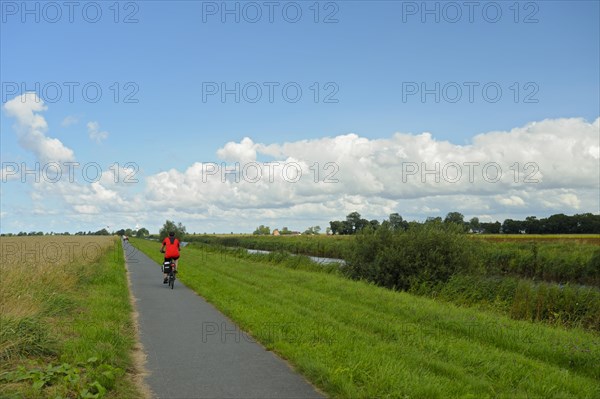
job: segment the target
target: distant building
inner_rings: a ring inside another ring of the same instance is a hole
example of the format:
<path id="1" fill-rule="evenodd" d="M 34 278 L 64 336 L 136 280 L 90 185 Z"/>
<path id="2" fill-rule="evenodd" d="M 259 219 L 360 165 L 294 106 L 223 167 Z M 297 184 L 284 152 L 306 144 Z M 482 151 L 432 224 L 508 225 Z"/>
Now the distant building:
<path id="1" fill-rule="evenodd" d="M 279 229 L 274 229 L 272 233 L 272 235 L 276 236 L 280 236 L 280 232 Z"/>

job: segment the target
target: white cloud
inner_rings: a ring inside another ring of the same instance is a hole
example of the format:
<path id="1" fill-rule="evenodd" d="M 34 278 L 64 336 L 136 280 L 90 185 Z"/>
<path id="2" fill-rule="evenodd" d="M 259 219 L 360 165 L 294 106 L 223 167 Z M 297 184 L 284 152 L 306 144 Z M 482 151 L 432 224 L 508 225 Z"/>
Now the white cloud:
<path id="1" fill-rule="evenodd" d="M 582 201 L 579 197 L 573 190 L 565 189 L 555 190 L 554 194 L 546 197 L 541 200 L 541 204 L 546 208 L 559 209 L 566 209 L 566 212 L 572 211 L 576 211 L 580 209 Z M 596 192 L 597 197 L 600 193 Z"/>
<path id="2" fill-rule="evenodd" d="M 450 211 L 459 211 L 467 217 L 479 216 L 481 220 L 498 220 L 556 213 L 599 212 L 600 159 L 597 153 L 600 118 L 591 123 L 579 118 L 540 121 L 506 131 L 495 131 L 475 136 L 471 143 L 463 145 L 437 140 L 429 133 L 414 134 L 398 133 L 386 138 L 370 139 L 353 134 L 277 143 L 258 143 L 247 137 L 238 142 L 227 142 L 215 154 L 228 164 L 195 162 L 184 170 L 170 169 L 140 179 L 138 185 L 124 184 L 122 178 L 127 171 L 119 168 L 120 179 L 114 180 L 114 171 L 105 171 L 100 180 L 94 183 L 44 182 L 34 185 L 35 201 L 47 201 L 50 196 L 71 211 L 76 219 L 94 224 L 102 214 L 102 223 L 111 225 L 140 224 L 152 229 L 152 224 L 172 218 L 189 226 L 190 231 L 248 231 L 260 224 L 301 229 L 317 224 L 324 228 L 329 220 L 339 219 L 355 210 L 368 219 L 381 219 L 396 211 L 407 219 L 423 219 L 428 216 L 443 216 Z M 38 106 L 35 111 L 23 113 L 19 120 L 29 121 L 29 126 L 45 126 L 45 121 L 34 118 L 43 109 Z M 88 129 L 100 133 L 99 124 L 90 121 Z M 267 164 L 255 161 L 264 156 L 274 160 Z"/>
<path id="3" fill-rule="evenodd" d="M 246 137 L 239 143 L 229 142 L 221 149 L 217 150 L 217 155 L 219 158 L 228 162 L 248 162 L 255 161 L 257 153 L 255 148 L 256 146 L 250 138 Z"/>
<path id="4" fill-rule="evenodd" d="M 220 219 L 223 225 L 229 225 L 243 213 L 256 221 L 305 219 L 327 221 L 357 210 L 366 217 L 385 217 L 392 212 L 399 212 L 408 218 L 423 219 L 427 216 L 443 216 L 447 211 L 457 210 L 470 216 L 484 215 L 486 219 L 499 219 L 544 213 L 598 211 L 598 198 L 600 165 L 593 149 L 598 142 L 598 120 L 592 123 L 574 117 L 570 119 L 546 120 L 503 132 L 492 132 L 476 136 L 471 144 L 461 145 L 436 140 L 429 132 L 416 135 L 399 133 L 385 139 L 369 139 L 352 134 L 291 142 L 263 144 L 245 137 L 240 143 L 227 143 L 217 153 L 219 157 L 230 162 L 226 167 L 240 172 L 238 182 L 218 164 L 196 163 L 183 171 L 173 169 L 148 177 L 146 181 L 146 200 L 149 208 L 159 210 L 169 207 L 174 214 L 201 215 L 207 219 Z M 299 166 L 302 177 L 294 183 L 282 176 L 287 167 L 288 173 Z M 267 155 L 276 159 L 271 164 L 256 163 L 257 155 Z M 261 171 L 260 180 L 251 181 L 256 175 L 257 166 Z"/>
<path id="5" fill-rule="evenodd" d="M 32 152 L 41 163 L 74 161 L 74 152 L 67 147 L 58 139 L 47 137 L 46 134 L 48 127 L 46 119 L 39 113 L 48 110 L 42 99 L 39 98 L 36 93 L 28 92 L 14 98 L 5 103 L 4 108 L 8 115 L 15 118 L 17 122 L 15 126 L 19 144 L 25 149 Z"/>
<path id="6" fill-rule="evenodd" d="M 65 117 L 61 123 L 61 126 L 66 127 L 73 125 L 77 123 L 78 123 L 78 118 L 74 116 L 68 115 L 70 116 Z"/>
<path id="7" fill-rule="evenodd" d="M 73 208 L 78 212 L 84 214 L 97 214 L 101 211 L 96 206 L 90 205 L 77 205 Z"/>
<path id="8" fill-rule="evenodd" d="M 108 138 L 109 133 L 105 131 L 101 131 L 99 123 L 95 121 L 92 121 L 87 123 L 88 134 L 90 139 L 98 143 Z"/>
<path id="9" fill-rule="evenodd" d="M 526 204 L 525 203 L 522 198 L 518 197 L 520 196 L 513 195 L 508 198 L 502 198 L 498 199 L 498 202 L 503 205 L 508 206 L 513 206 L 511 207 L 518 206 L 523 206 Z"/>
<path id="10" fill-rule="evenodd" d="M 563 204 L 572 209 L 579 209 L 581 202 L 575 193 L 568 193 L 559 196 L 559 200 L 561 204 Z"/>

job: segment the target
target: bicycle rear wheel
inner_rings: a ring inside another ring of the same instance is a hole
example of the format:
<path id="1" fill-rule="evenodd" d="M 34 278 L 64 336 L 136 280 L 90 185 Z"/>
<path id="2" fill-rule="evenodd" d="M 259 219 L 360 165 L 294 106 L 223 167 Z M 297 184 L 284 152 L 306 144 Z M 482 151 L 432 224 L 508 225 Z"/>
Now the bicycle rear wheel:
<path id="1" fill-rule="evenodd" d="M 169 285 L 172 290 L 174 287 L 175 275 L 172 271 L 169 276 Z"/>

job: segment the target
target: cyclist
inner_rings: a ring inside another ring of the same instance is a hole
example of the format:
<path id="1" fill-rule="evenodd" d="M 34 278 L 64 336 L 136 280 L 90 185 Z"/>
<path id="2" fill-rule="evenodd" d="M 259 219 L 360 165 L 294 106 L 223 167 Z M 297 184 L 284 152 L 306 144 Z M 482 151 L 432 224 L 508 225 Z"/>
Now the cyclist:
<path id="1" fill-rule="evenodd" d="M 177 268 L 178 260 L 180 256 L 180 241 L 175 237 L 175 233 L 171 231 L 168 236 L 163 240 L 161 250 L 164 254 L 164 261 L 166 262 L 175 261 L 175 272 L 177 272 Z M 164 278 L 163 282 L 164 284 L 168 283 L 168 275 L 164 272 Z"/>

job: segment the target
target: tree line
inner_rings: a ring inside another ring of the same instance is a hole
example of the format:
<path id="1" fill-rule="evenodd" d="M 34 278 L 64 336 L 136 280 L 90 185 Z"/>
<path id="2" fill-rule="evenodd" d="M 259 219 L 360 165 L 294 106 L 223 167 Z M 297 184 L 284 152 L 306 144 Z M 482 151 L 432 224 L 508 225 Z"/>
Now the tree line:
<path id="1" fill-rule="evenodd" d="M 110 232 L 105 228 L 93 232 L 91 231 L 80 231 L 75 233 L 65 232 L 46 232 L 38 231 L 26 232 L 22 231 L 18 233 L 4 233 L 0 234 L 2 236 L 12 237 L 15 236 L 36 236 L 53 235 L 68 236 L 72 235 L 77 236 L 84 236 L 88 235 L 97 236 L 102 236 L 117 235 L 122 236 L 124 235 L 134 237 L 143 238 L 149 236 L 149 231 L 145 228 L 141 228 L 136 230 L 128 228 L 129 229 L 121 229 L 116 231 Z"/>
<path id="2" fill-rule="evenodd" d="M 84 232 L 86 231 L 80 231 L 75 233 L 65 232 L 47 232 L 45 233 L 41 231 L 37 231 L 26 232 L 22 231 L 18 233 L 2 233 L 1 236 L 13 237 L 14 236 L 34 236 L 55 235 L 68 236 L 72 235 L 76 236 L 95 235 L 93 236 L 102 235 L 113 235 L 117 233 L 111 233 L 105 228 L 94 232 L 90 231 Z"/>
<path id="3" fill-rule="evenodd" d="M 327 232 L 336 235 L 353 235 L 369 226 L 373 229 L 385 224 L 393 230 L 406 230 L 410 225 L 431 224 L 455 224 L 461 226 L 465 231 L 480 234 L 600 234 L 600 215 L 595 215 L 591 213 L 577 214 L 570 216 L 563 214 L 555 214 L 548 217 L 539 219 L 534 216 L 527 217 L 523 220 L 506 219 L 503 223 L 497 222 L 480 222 L 476 216 L 467 221 L 464 220 L 464 215 L 458 212 L 449 212 L 445 218 L 439 217 L 429 217 L 422 223 L 415 221 L 408 222 L 398 213 L 393 213 L 386 219 L 381 222 L 377 220 L 369 220 L 362 218 L 358 212 L 352 212 L 346 216 L 346 220 L 338 220 L 330 221 Z"/>

